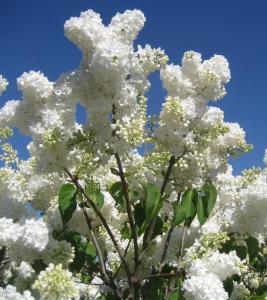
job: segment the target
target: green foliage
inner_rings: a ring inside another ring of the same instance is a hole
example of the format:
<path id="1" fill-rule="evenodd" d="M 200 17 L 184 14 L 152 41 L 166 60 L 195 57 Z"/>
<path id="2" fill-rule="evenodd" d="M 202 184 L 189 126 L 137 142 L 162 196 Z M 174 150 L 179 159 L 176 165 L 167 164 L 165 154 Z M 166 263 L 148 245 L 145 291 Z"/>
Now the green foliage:
<path id="1" fill-rule="evenodd" d="M 181 224 L 186 218 L 186 212 L 185 208 L 181 205 L 176 205 L 174 206 L 175 212 L 174 225 L 177 226 Z"/>
<path id="2" fill-rule="evenodd" d="M 121 205 L 123 208 L 124 203 L 123 196 L 123 187 L 121 182 L 116 182 L 110 187 L 109 191 L 112 197 L 113 197 L 117 204 Z"/>
<path id="3" fill-rule="evenodd" d="M 147 184 L 145 187 L 146 196 L 144 202 L 143 208 L 145 213 L 145 218 L 143 222 L 139 228 L 139 233 L 140 235 L 145 232 L 149 225 L 151 225 L 152 220 L 156 217 L 161 207 L 162 202 L 161 201 L 161 196 L 158 187 L 152 184 Z M 141 223 L 141 220 L 138 220 L 139 217 L 136 219 L 139 221 L 136 223 Z M 135 213 L 136 217 L 137 213 Z M 141 207 L 138 208 L 141 209 Z"/>
<path id="4" fill-rule="evenodd" d="M 94 147 L 95 143 L 95 137 L 92 131 L 90 130 L 83 132 L 81 130 L 77 130 L 79 131 L 73 133 L 73 137 L 68 140 L 67 143 L 67 147 L 70 149 L 78 148 L 81 149 L 87 149 L 89 148 L 90 150 Z"/>
<path id="5" fill-rule="evenodd" d="M 188 226 L 191 224 L 196 215 L 197 215 L 199 221 L 201 225 L 204 224 L 210 215 L 215 205 L 217 196 L 217 191 L 215 187 L 212 183 L 207 183 L 200 189 L 195 189 L 191 188 L 187 189 L 183 195 L 182 199 L 181 204 L 177 206 L 176 211 L 176 218 L 175 225 L 179 225 L 185 219 L 185 224 Z M 184 219 L 184 212 L 186 217 Z"/>
<path id="6" fill-rule="evenodd" d="M 156 219 L 154 228 L 151 235 L 151 240 L 152 240 L 157 236 L 163 233 L 163 223 L 160 217 L 158 216 L 156 216 Z M 151 228 L 151 226 L 150 226 L 148 227 L 147 227 L 145 231 L 143 241 L 144 239 L 144 244 L 147 241 L 149 232 L 150 232 Z"/>
<path id="7" fill-rule="evenodd" d="M 80 234 L 76 232 L 62 232 L 54 232 L 54 238 L 58 240 L 65 240 L 71 244 L 74 248 L 75 252 L 75 256 L 73 261 L 70 265 L 70 269 L 74 274 L 81 273 L 83 280 L 90 280 L 85 276 L 89 276 L 97 270 L 97 259 L 96 250 L 92 243 L 85 238 Z"/>
<path id="8" fill-rule="evenodd" d="M 248 253 L 250 261 L 257 257 L 260 248 L 259 247 L 259 243 L 257 239 L 251 236 L 250 236 L 246 239 L 245 240 L 247 246 L 248 252 Z"/>
<path id="9" fill-rule="evenodd" d="M 85 192 L 91 199 L 96 205 L 100 211 L 104 204 L 104 196 L 101 192 L 99 183 L 93 182 L 95 181 L 89 181 L 88 183 L 87 181 L 85 188 Z M 86 206 L 89 207 L 90 207 L 90 205 L 89 203 L 85 203 Z"/>
<path id="10" fill-rule="evenodd" d="M 262 295 L 249 297 L 249 299 L 247 300 L 266 300 L 267 294 L 267 292 L 263 293 Z"/>
<path id="11" fill-rule="evenodd" d="M 205 223 L 213 209 L 215 205 L 217 196 L 217 191 L 215 187 L 212 183 L 206 183 L 198 194 L 197 207 L 197 216 L 199 221 L 201 225 Z"/>
<path id="12" fill-rule="evenodd" d="M 144 207 L 142 203 L 140 202 L 134 206 L 134 213 L 135 223 L 138 228 L 138 235 L 141 235 L 141 229 L 143 222 L 144 224 L 145 218 L 146 216 Z"/>
<path id="13" fill-rule="evenodd" d="M 232 237 L 222 246 L 221 251 L 222 252 L 228 253 L 231 251 L 236 251 L 237 256 L 241 259 L 245 259 L 247 256 L 248 252 L 248 248 L 245 242 L 241 240 L 236 240 L 236 239 Z"/>
<path id="14" fill-rule="evenodd" d="M 61 186 L 59 193 L 58 200 L 59 210 L 61 215 L 62 221 L 64 226 L 68 223 L 77 207 L 76 196 L 77 196 L 77 192 L 76 188 L 73 184 L 69 183 L 66 183 Z"/>
<path id="15" fill-rule="evenodd" d="M 188 189 L 183 195 L 181 203 L 181 206 L 184 208 L 186 216 L 186 225 L 189 226 L 190 226 L 191 223 L 196 215 L 197 211 L 197 202 L 198 194 L 196 190 L 194 189 Z"/>
<path id="16" fill-rule="evenodd" d="M 230 296 L 233 290 L 234 285 L 233 282 L 233 278 L 231 277 L 227 277 L 225 281 L 224 279 L 223 286 L 224 284 L 224 288 L 228 294 Z"/>
<path id="17" fill-rule="evenodd" d="M 44 262 L 40 259 L 36 259 L 38 260 L 34 260 L 33 264 L 32 262 L 32 267 L 37 274 L 38 274 L 42 271 L 46 269 L 47 265 L 43 263 Z"/>

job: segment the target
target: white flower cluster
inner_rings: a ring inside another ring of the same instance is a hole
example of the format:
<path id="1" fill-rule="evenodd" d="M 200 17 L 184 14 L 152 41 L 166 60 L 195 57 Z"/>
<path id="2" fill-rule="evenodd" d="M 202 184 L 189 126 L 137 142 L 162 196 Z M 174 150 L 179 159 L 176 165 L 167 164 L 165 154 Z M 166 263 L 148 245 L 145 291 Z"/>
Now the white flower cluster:
<path id="1" fill-rule="evenodd" d="M 79 294 L 75 287 L 73 282 L 71 281 L 72 273 L 68 271 L 63 269 L 61 264 L 55 266 L 51 262 L 46 270 L 41 272 L 34 284 L 33 288 L 38 290 L 40 294 L 40 299 L 47 300 L 70 300 L 79 295 Z"/>
<path id="2" fill-rule="evenodd" d="M 181 66 L 177 66 L 172 64 L 167 66 L 161 70 L 161 78 L 168 93 L 160 114 L 159 125 L 155 133 L 156 141 L 172 154 L 179 158 L 175 171 L 178 183 L 184 181 L 184 185 L 202 185 L 201 178 L 213 176 L 218 172 L 226 169 L 227 155 L 229 153 L 233 155 L 238 153 L 239 150 L 244 151 L 249 147 L 245 142 L 245 133 L 237 123 L 228 123 L 223 121 L 223 111 L 216 107 L 208 106 L 207 103 L 211 100 L 215 101 L 221 98 L 226 94 L 224 85 L 230 80 L 230 74 L 229 65 L 226 59 L 220 55 L 215 55 L 211 59 L 202 61 L 201 54 L 191 51 L 187 51 L 184 55 Z"/>
<path id="3" fill-rule="evenodd" d="M 221 300 L 228 299 L 228 295 L 224 289 L 222 280 L 223 281 L 229 276 L 236 274 L 240 275 L 240 267 L 242 264 L 241 260 L 237 256 L 235 252 L 231 252 L 227 254 L 216 251 L 208 256 L 198 259 L 194 260 L 191 265 L 187 271 L 188 278 L 184 281 L 183 287 L 185 291 L 185 298 L 191 300 L 217 299 Z"/>
<path id="4" fill-rule="evenodd" d="M 18 223 L 15 223 L 12 219 L 4 218 L 0 218 L 0 246 L 3 247 L 7 246 L 9 249 L 9 255 L 12 259 L 17 261 L 26 260 L 30 262 L 37 258 L 39 254 L 45 249 L 49 241 L 49 232 L 48 225 L 41 219 L 30 219 L 22 220 Z"/>

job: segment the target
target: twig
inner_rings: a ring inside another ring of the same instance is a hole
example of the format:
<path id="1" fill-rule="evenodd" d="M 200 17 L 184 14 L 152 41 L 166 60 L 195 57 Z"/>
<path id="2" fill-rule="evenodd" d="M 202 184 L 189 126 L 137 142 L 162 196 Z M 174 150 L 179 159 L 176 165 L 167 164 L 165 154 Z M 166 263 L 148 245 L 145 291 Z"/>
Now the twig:
<path id="1" fill-rule="evenodd" d="M 93 243 L 96 249 L 99 261 L 100 267 L 100 272 L 105 283 L 111 287 L 119 298 L 122 299 L 123 299 L 118 287 L 116 285 L 113 278 L 107 273 L 103 257 L 100 246 L 94 233 L 90 218 L 89 217 L 83 205 L 79 205 L 82 210 L 85 217 L 86 221 L 89 231 L 89 235 L 90 239 Z"/>
<path id="2" fill-rule="evenodd" d="M 174 272 L 169 272 L 171 273 L 160 273 L 152 274 L 140 279 L 135 279 L 134 283 L 135 282 L 138 283 L 144 281 L 144 280 L 148 280 L 154 278 L 158 278 L 162 277 L 166 278 L 176 276 L 178 275 Z"/>
<path id="3" fill-rule="evenodd" d="M 80 209 L 81 208 L 86 220 L 87 225 L 89 230 L 89 234 L 90 238 L 94 245 L 96 249 L 99 260 L 100 268 L 101 273 L 106 283 L 109 283 L 110 279 L 110 278 L 107 273 L 103 257 L 101 250 L 96 237 L 93 231 L 91 221 L 83 205 L 80 205 Z"/>
<path id="4" fill-rule="evenodd" d="M 134 223 L 133 216 L 131 208 L 131 204 L 128 191 L 128 186 L 123 170 L 121 161 L 118 152 L 117 153 L 116 151 L 115 156 L 119 170 L 119 174 L 123 188 L 124 197 L 125 197 L 127 213 L 131 230 L 133 240 L 134 244 L 134 253 L 135 267 L 136 269 L 139 264 L 139 252 L 138 245 L 137 236 Z"/>
<path id="5" fill-rule="evenodd" d="M 96 205 L 93 201 L 86 193 L 83 188 L 78 181 L 78 179 L 71 174 L 65 167 L 64 169 L 65 171 L 68 175 L 78 190 L 79 190 L 89 203 L 90 205 L 101 221 L 107 232 L 109 236 L 112 241 L 115 248 L 119 255 L 125 269 L 129 285 L 130 286 L 132 286 L 131 273 L 130 269 L 123 255 L 115 238 L 109 226 L 106 221 L 106 220 Z"/>
<path id="6" fill-rule="evenodd" d="M 168 232 L 167 237 L 165 241 L 164 248 L 160 263 L 161 267 L 160 268 L 161 270 L 162 265 L 164 262 L 167 252 L 171 237 L 173 231 L 175 226 L 174 224 L 175 218 L 175 210 L 174 213 L 172 221 L 172 224 Z M 177 204 L 179 204 L 181 195 L 181 193 L 178 193 L 177 198 Z"/>
<path id="7" fill-rule="evenodd" d="M 184 249 L 185 238 L 186 232 L 188 227 L 184 224 L 182 233 L 181 242 L 180 248 L 178 254 L 178 264 L 180 268 L 180 264 L 182 256 Z"/>
<path id="8" fill-rule="evenodd" d="M 125 251 L 124 252 L 124 256 L 126 260 L 126 254 L 127 256 L 128 249 L 130 245 L 132 238 L 130 238 L 126 247 Z M 122 263 L 120 263 L 120 265 L 118 269 L 116 271 L 113 277 L 114 277 L 114 280 L 116 278 L 119 273 L 120 270 L 122 266 Z"/>
<path id="9" fill-rule="evenodd" d="M 166 174 L 165 174 L 163 183 L 161 189 L 160 193 L 161 197 L 162 197 L 165 191 L 165 189 L 169 180 L 170 175 L 173 167 L 175 163 L 175 157 L 176 156 L 172 155 L 169 161 L 169 163 Z M 143 250 L 145 250 L 148 244 L 152 237 L 155 227 L 157 218 L 154 218 L 152 222 L 149 227 L 149 230 L 146 241 L 144 244 Z"/>

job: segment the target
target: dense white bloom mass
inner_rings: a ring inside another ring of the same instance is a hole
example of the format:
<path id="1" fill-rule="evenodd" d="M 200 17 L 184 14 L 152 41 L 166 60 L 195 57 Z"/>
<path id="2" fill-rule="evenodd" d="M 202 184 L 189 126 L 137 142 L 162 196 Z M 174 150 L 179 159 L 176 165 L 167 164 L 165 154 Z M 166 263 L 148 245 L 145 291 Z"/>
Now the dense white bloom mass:
<path id="1" fill-rule="evenodd" d="M 244 130 L 236 123 L 225 122 L 223 110 L 211 104 L 226 96 L 226 85 L 231 78 L 228 60 L 217 54 L 203 61 L 201 54 L 193 51 L 184 52 L 180 65 L 168 62 L 168 57 L 161 48 L 153 48 L 149 45 L 133 45 L 145 22 L 145 17 L 140 10 L 128 10 L 113 17 L 106 27 L 98 13 L 88 10 L 66 21 L 64 28 L 66 37 L 82 51 L 82 61 L 76 69 L 60 76 L 54 83 L 39 71 L 24 72 L 16 81 L 23 99 L 7 101 L 0 111 L 0 299 L 48 300 L 111 299 L 174 299 L 179 291 L 188 300 L 208 300 L 245 299 L 258 293 L 262 284 L 267 282 L 266 272 L 267 250 L 267 169 L 252 168 L 235 177 L 227 159 L 249 151 L 253 147 L 246 143 Z M 157 70 L 166 93 L 159 116 L 147 116 L 150 75 Z M 30 158 L 23 160 L 8 141 L 14 127 L 32 140 L 27 146 Z M 76 117 L 77 103 L 85 109 L 87 118 L 84 124 L 78 124 Z M 0 96 L 7 86 L 7 80 L 0 75 Z M 267 151 L 264 160 L 267 165 Z"/>
<path id="2" fill-rule="evenodd" d="M 224 290 L 222 282 L 220 281 L 218 277 L 212 274 L 206 274 L 203 276 L 204 275 L 197 276 L 193 276 L 189 279 L 186 279 L 184 283 L 185 294 L 185 298 L 188 300 L 212 300 L 216 299 L 221 300 L 227 300 L 228 296 L 225 290 Z"/>

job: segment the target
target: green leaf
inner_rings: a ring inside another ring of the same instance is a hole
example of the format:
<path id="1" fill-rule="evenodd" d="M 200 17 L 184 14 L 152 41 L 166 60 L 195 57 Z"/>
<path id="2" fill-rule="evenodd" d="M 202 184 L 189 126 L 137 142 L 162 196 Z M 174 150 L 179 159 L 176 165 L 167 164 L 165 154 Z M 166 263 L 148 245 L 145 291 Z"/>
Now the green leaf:
<path id="1" fill-rule="evenodd" d="M 80 279 L 82 283 L 87 284 L 89 284 L 92 278 L 85 273 L 81 273 L 80 275 Z"/>
<path id="2" fill-rule="evenodd" d="M 145 211 L 143 206 L 141 202 L 137 203 L 134 207 L 134 215 L 135 223 L 138 227 L 138 231 L 140 231 L 140 230 L 145 219 Z M 137 233 L 141 234 L 139 232 Z"/>
<path id="3" fill-rule="evenodd" d="M 160 299 L 164 299 L 164 280 L 161 278 L 152 278 L 154 279 L 150 279 L 146 286 L 144 287 L 144 291 L 146 294 L 144 298 L 145 299 L 149 300 Z"/>
<path id="4" fill-rule="evenodd" d="M 181 206 L 184 208 L 186 216 L 186 222 L 188 226 L 190 225 L 194 218 L 197 212 L 197 198 L 198 194 L 196 190 L 194 189 L 188 189 L 183 195 L 181 203 Z"/>
<path id="5" fill-rule="evenodd" d="M 33 264 L 32 262 L 32 267 L 37 274 L 46 269 L 47 265 L 43 263 L 42 259 L 36 259 L 38 260 L 34 260 Z"/>
<path id="6" fill-rule="evenodd" d="M 161 234 L 162 234 L 163 230 L 162 232 L 163 227 L 163 223 L 160 217 L 158 215 L 156 218 L 156 221 L 154 229 L 151 236 L 151 240 L 152 240 L 157 236 Z M 148 234 L 150 230 L 150 225 L 145 231 L 145 232 L 144 236 L 143 241 L 146 241 L 147 239 Z"/>
<path id="7" fill-rule="evenodd" d="M 248 248 L 248 252 L 250 260 L 252 260 L 256 257 L 257 257 L 258 254 L 260 249 L 259 247 L 259 243 L 257 239 L 251 236 L 246 239 L 245 240 L 246 243 Z"/>
<path id="8" fill-rule="evenodd" d="M 89 195 L 93 194 L 95 192 L 99 192 L 100 190 L 100 186 L 99 182 L 93 181 L 94 180 L 90 180 L 86 182 L 85 189 L 86 194 Z"/>
<path id="9" fill-rule="evenodd" d="M 69 183 L 67 183 L 62 185 L 59 192 L 58 201 L 59 208 L 62 220 L 64 226 L 68 223 L 77 207 L 76 197 L 77 193 L 76 188 L 73 184 Z"/>
<path id="10" fill-rule="evenodd" d="M 171 300 L 185 300 L 185 296 L 184 298 L 182 291 L 180 289 L 178 290 L 171 292 L 168 299 Z"/>
<path id="11" fill-rule="evenodd" d="M 64 240 L 68 242 L 73 246 L 75 250 L 75 254 L 73 262 L 69 266 L 71 271 L 75 274 L 80 272 L 84 267 L 87 264 L 86 273 L 88 276 L 97 270 L 97 264 L 95 252 L 91 243 L 92 242 L 84 241 L 84 237 L 80 234 L 76 232 L 62 232 L 57 236 L 57 240 Z"/>
<path id="12" fill-rule="evenodd" d="M 203 188 L 199 193 L 198 191 L 197 210 L 197 216 L 200 223 L 202 225 L 205 223 L 209 216 L 216 202 L 217 195 L 217 191 L 215 187 L 212 183 L 206 183 L 203 187 Z"/>
<path id="13" fill-rule="evenodd" d="M 244 259 L 247 257 L 248 250 L 246 246 L 238 245 L 234 245 L 233 250 L 235 250 L 238 257 L 243 260 Z"/>
<path id="14" fill-rule="evenodd" d="M 92 199 L 98 208 L 100 211 L 102 207 L 103 207 L 104 203 L 104 195 L 100 192 L 94 192 L 94 193 L 90 195 Z"/>
<path id="15" fill-rule="evenodd" d="M 231 277 L 227 277 L 226 280 L 223 281 L 224 288 L 227 292 L 229 296 L 230 296 L 233 290 L 234 285 L 233 284 L 233 279 Z"/>
<path id="16" fill-rule="evenodd" d="M 177 226 L 181 224 L 186 218 L 186 213 L 185 208 L 181 205 L 176 205 L 175 208 L 175 214 L 174 225 Z"/>
<path id="17" fill-rule="evenodd" d="M 203 188 L 203 190 L 205 193 L 207 200 L 207 212 L 208 216 L 209 216 L 215 205 L 217 197 L 217 190 L 215 186 L 211 183 L 206 183 Z"/>
<path id="18" fill-rule="evenodd" d="M 112 168 L 110 169 L 112 174 L 118 176 L 120 176 L 119 170 L 115 168 Z"/>
<path id="19" fill-rule="evenodd" d="M 179 300 L 179 291 L 177 290 L 172 292 L 171 292 L 169 296 L 169 300 Z"/>
<path id="20" fill-rule="evenodd" d="M 143 233 L 152 220 L 157 214 L 160 208 L 161 202 L 161 196 L 158 187 L 152 184 L 147 184 L 145 187 L 146 192 L 145 207 L 145 220 L 142 226 L 141 232 Z"/>
<path id="21" fill-rule="evenodd" d="M 96 256 L 96 250 L 93 244 L 89 242 L 89 244 L 88 242 L 85 249 L 85 253 L 92 258 L 95 258 Z"/>
<path id="22" fill-rule="evenodd" d="M 151 184 L 147 184 L 146 189 L 146 195 L 145 208 L 145 212 L 146 218 L 150 217 L 152 219 L 155 214 L 156 211 L 160 200 L 160 192 L 158 188 L 155 185 Z"/>
<path id="23" fill-rule="evenodd" d="M 116 202 L 117 203 L 121 205 L 122 206 L 124 205 L 123 194 L 123 187 L 121 182 L 116 182 L 110 187 L 109 191 L 111 195 L 114 199 Z"/>
<path id="24" fill-rule="evenodd" d="M 257 296 L 253 296 L 248 298 L 248 300 L 265 300 L 267 296 L 267 292 L 264 293 L 264 294 Z"/>
<path id="25" fill-rule="evenodd" d="M 267 293 L 267 285 L 262 285 L 258 287 L 256 291 L 256 294 L 259 295 L 266 293 Z"/>
<path id="26" fill-rule="evenodd" d="M 207 209 L 207 203 L 206 198 L 201 195 L 201 193 L 199 193 L 197 203 L 197 216 L 200 224 L 203 225 L 207 219 L 208 218 Z"/>

